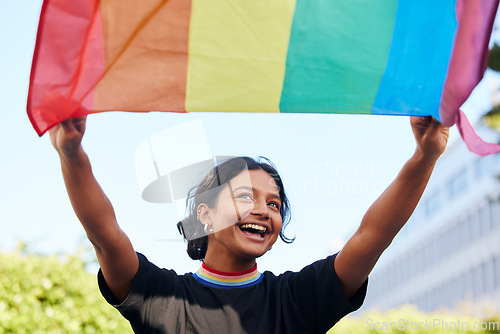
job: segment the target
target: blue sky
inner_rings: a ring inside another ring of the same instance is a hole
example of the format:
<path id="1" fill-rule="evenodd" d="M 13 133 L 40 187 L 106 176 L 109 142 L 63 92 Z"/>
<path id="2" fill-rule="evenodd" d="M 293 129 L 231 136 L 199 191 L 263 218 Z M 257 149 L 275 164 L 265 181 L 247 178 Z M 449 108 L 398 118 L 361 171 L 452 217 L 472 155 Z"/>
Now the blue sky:
<path id="1" fill-rule="evenodd" d="M 259 261 L 260 269 L 273 271 L 296 270 L 331 253 L 333 245 L 337 245 L 355 229 L 367 208 L 396 175 L 400 168 L 413 152 L 415 146 L 408 118 L 352 115 L 244 114 L 211 114 L 207 113 L 175 114 L 161 113 L 135 114 L 114 112 L 89 116 L 83 145 L 91 160 L 95 175 L 114 205 L 119 223 L 131 239 L 136 249 L 145 254 L 160 266 L 183 272 L 196 270 L 200 263 L 189 259 L 175 225 L 178 220 L 175 206 L 170 204 L 153 204 L 142 201 L 134 165 L 134 152 L 138 145 L 149 137 L 172 126 L 201 117 L 212 153 L 219 155 L 233 155 L 266 156 L 276 164 L 283 177 L 292 204 L 293 216 L 290 232 L 295 232 L 297 239 L 291 246 L 280 242 Z M 0 90 L 3 112 L 0 135 L 1 150 L 0 171 L 0 222 L 2 229 L 0 236 L 0 249 L 12 249 L 20 238 L 34 250 L 49 253 L 74 251 L 80 243 L 89 244 L 71 208 L 62 180 L 58 158 L 50 143 L 48 135 L 39 138 L 29 122 L 26 112 L 26 100 L 31 62 L 41 1 L 37 0 L 3 1 L 0 5 L 0 44 L 2 48 L 0 55 Z M 473 123 L 489 108 L 491 76 L 481 87 L 464 109 Z M 452 130 L 452 141 L 457 138 L 456 130 Z"/>

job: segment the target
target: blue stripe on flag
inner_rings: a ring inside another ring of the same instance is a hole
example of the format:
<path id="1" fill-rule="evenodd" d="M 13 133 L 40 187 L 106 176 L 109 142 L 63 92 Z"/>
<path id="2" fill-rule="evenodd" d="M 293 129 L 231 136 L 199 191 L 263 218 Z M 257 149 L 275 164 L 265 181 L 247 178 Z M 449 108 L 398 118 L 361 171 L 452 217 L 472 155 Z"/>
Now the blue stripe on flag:
<path id="1" fill-rule="evenodd" d="M 385 71 L 372 110 L 372 114 L 405 115 L 432 115 L 439 120 L 439 104 L 451 54 L 454 36 L 457 26 L 454 0 L 422 0 L 418 1 L 408 0 L 399 0 L 398 5 L 393 38 Z"/>

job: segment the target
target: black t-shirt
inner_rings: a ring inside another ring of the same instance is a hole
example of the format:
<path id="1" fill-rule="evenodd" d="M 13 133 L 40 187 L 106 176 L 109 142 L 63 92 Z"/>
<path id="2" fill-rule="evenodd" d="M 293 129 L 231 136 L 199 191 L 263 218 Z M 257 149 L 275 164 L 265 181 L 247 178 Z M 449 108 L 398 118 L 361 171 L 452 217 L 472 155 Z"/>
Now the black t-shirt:
<path id="1" fill-rule="evenodd" d="M 286 272 L 278 276 L 268 271 L 264 272 L 262 281 L 255 285 L 247 287 L 227 289 L 211 287 L 197 281 L 192 274 L 177 275 L 173 270 L 161 269 L 148 261 L 144 255 L 138 253 L 139 268 L 128 297 L 120 304 L 116 306 L 116 301 L 99 270 L 98 281 L 101 292 L 107 301 L 118 309 L 125 318 L 129 320 L 135 333 L 210 333 L 214 334 L 265 333 L 325 333 L 345 315 L 359 308 L 363 302 L 366 293 L 367 281 L 350 300 L 344 294 L 340 282 L 334 270 L 334 255 L 314 263 L 297 272 Z"/>

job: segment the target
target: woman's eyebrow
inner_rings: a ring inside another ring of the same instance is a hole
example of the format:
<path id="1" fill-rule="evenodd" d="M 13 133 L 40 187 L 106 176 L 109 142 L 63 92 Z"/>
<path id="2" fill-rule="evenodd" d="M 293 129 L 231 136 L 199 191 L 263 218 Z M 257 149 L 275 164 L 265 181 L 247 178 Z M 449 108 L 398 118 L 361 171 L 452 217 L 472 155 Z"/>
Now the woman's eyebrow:
<path id="1" fill-rule="evenodd" d="M 239 186 L 234 189 L 232 190 L 235 191 L 241 189 L 245 189 L 247 190 L 254 191 L 254 188 L 247 186 Z"/>
<path id="2" fill-rule="evenodd" d="M 272 197 L 280 201 L 281 203 L 281 197 L 277 194 L 271 194 L 271 198 Z"/>

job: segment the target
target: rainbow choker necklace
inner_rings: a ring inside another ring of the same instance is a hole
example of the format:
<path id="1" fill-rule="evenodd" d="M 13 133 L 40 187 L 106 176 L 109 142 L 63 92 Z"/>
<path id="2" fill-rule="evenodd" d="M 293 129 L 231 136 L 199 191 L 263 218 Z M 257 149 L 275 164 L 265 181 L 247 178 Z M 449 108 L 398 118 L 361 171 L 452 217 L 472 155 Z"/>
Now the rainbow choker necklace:
<path id="1" fill-rule="evenodd" d="M 192 275 L 198 282 L 211 287 L 227 289 L 246 287 L 255 285 L 262 281 L 263 275 L 257 271 L 257 265 L 250 269 L 242 272 L 228 273 L 218 271 L 209 267 L 202 263 L 200 269 Z"/>

